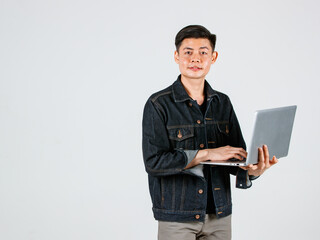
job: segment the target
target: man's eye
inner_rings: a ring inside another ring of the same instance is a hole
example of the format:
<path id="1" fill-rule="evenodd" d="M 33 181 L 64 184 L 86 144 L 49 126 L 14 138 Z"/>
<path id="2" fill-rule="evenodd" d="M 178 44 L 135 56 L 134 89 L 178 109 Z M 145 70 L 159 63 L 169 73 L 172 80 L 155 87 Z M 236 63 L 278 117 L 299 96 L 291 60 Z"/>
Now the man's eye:
<path id="1" fill-rule="evenodd" d="M 208 52 L 203 52 L 205 51 L 201 52 L 202 55 L 206 55 L 207 53 Z"/>
<path id="2" fill-rule="evenodd" d="M 191 53 L 191 51 L 186 51 L 185 54 L 190 55 Z"/>

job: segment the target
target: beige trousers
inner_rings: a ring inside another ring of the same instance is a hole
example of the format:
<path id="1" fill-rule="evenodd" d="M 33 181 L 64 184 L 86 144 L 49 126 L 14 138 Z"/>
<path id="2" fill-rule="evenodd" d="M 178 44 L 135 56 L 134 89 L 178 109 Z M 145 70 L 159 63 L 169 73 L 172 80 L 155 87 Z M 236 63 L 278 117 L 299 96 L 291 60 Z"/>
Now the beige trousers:
<path id="1" fill-rule="evenodd" d="M 184 223 L 172 222 L 159 221 L 158 228 L 158 240 L 231 240 L 231 215 L 219 219 L 218 220 L 214 214 L 207 214 L 204 222 L 188 222 Z"/>

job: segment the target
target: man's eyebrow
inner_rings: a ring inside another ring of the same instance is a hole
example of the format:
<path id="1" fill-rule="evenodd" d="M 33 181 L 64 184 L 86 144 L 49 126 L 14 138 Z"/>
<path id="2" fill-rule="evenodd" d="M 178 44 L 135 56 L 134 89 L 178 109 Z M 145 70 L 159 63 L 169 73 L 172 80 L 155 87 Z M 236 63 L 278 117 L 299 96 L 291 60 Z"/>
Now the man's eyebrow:
<path id="1" fill-rule="evenodd" d="M 194 49 L 190 47 L 187 47 L 183 48 L 183 50 L 194 50 Z"/>
<path id="2" fill-rule="evenodd" d="M 194 49 L 190 47 L 187 47 L 183 48 L 183 50 L 194 50 Z M 205 49 L 209 50 L 209 48 L 205 46 L 199 48 L 201 49 Z"/>

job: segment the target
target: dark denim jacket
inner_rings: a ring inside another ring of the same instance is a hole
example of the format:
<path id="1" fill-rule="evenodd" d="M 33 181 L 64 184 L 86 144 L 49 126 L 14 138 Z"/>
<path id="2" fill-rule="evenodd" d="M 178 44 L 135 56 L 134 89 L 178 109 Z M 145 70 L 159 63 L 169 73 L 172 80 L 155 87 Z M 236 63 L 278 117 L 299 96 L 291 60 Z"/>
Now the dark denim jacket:
<path id="1" fill-rule="evenodd" d="M 238 121 L 228 96 L 212 89 L 209 84 L 205 82 L 207 101 L 207 109 L 204 117 L 196 102 L 189 97 L 182 84 L 179 76 L 173 85 L 152 95 L 145 104 L 143 119 L 143 155 L 146 170 L 148 174 L 150 195 L 152 200 L 154 216 L 156 220 L 181 222 L 190 221 L 203 221 L 206 213 L 207 195 L 207 183 L 203 175 L 202 164 L 191 170 L 183 170 L 194 157 L 198 150 L 208 148 L 215 148 L 227 145 L 245 148 L 245 143 L 242 136 Z M 230 174 L 237 175 L 236 186 L 240 188 L 249 188 L 251 184 L 246 171 L 236 167 L 212 166 L 210 169 L 212 176 L 213 195 L 217 217 L 223 217 L 231 214 L 232 208 L 230 186 Z"/>

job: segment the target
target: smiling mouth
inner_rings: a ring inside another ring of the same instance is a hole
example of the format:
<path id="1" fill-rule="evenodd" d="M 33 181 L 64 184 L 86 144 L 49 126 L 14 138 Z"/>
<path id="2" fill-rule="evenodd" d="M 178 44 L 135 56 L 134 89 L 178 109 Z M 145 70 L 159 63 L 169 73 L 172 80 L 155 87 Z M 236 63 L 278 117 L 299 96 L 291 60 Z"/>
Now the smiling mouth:
<path id="1" fill-rule="evenodd" d="M 202 68 L 195 66 L 190 67 L 188 68 L 193 71 L 197 71 L 202 70 Z"/>

